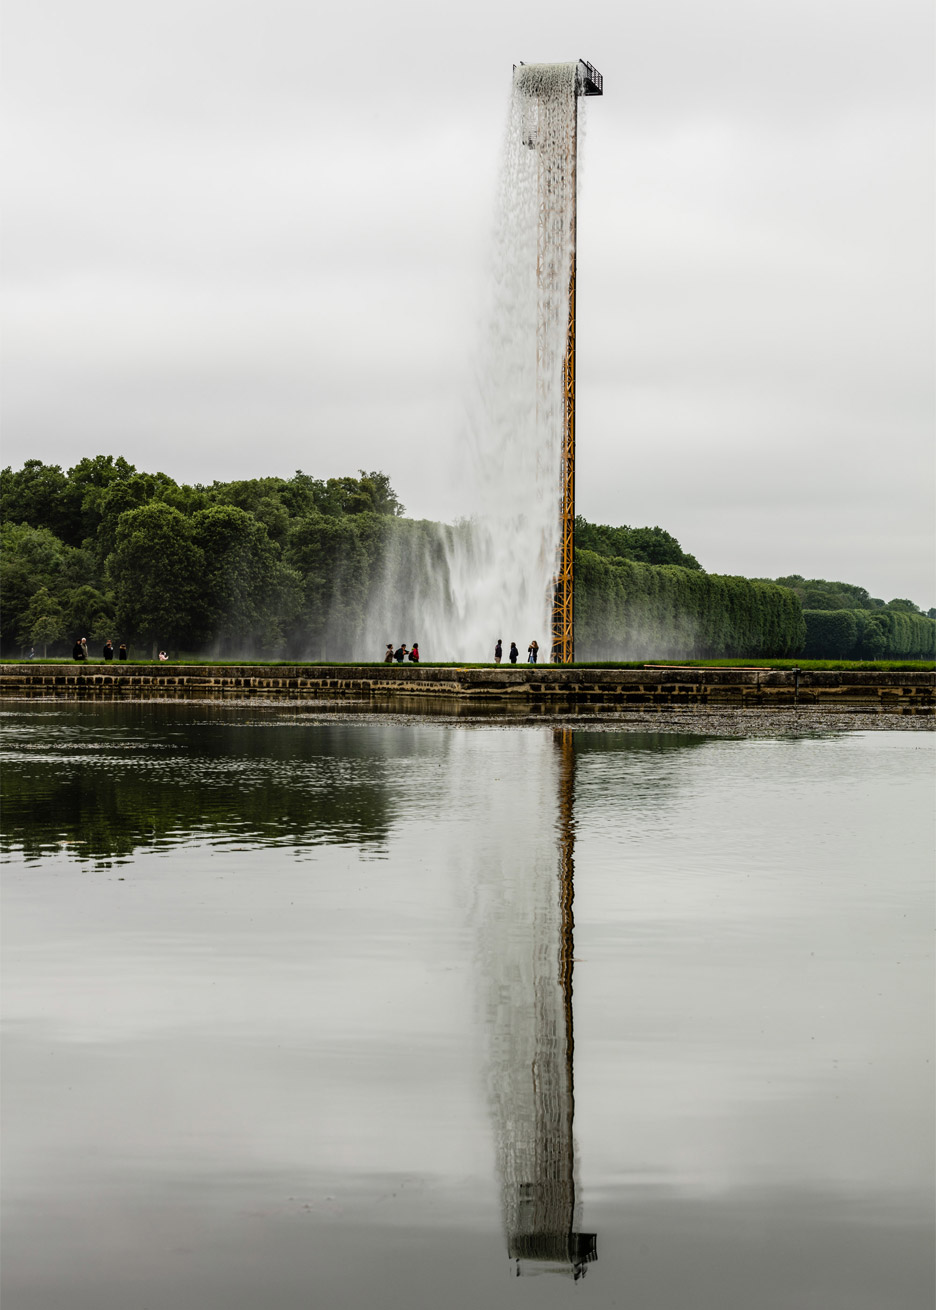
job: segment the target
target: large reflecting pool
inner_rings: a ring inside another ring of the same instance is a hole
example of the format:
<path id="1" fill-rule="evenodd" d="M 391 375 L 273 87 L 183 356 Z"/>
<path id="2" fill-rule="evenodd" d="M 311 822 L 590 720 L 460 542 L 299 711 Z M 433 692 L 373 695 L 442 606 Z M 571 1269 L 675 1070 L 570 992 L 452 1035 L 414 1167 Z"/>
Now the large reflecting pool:
<path id="1" fill-rule="evenodd" d="M 19 706 L 4 715 L 3 955 L 5 1027 L 3 1083 L 3 1310 L 290 1310 L 308 1307 L 633 1307 L 637 1310 L 931 1310 L 933 1303 L 933 735 L 891 731 L 750 739 L 359 717 L 323 722 L 302 711 L 162 705 Z"/>

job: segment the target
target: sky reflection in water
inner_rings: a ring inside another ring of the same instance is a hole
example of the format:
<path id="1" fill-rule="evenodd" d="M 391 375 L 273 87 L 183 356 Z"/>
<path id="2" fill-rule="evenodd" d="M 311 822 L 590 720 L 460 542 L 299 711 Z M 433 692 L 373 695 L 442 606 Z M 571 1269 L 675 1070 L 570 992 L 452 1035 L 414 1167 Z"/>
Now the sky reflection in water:
<path id="1" fill-rule="evenodd" d="M 929 733 L 876 733 L 807 739 L 747 740 L 410 723 L 315 725 L 296 713 L 166 706 L 23 707 L 6 716 L 4 787 L 4 1295 L 19 1308 L 385 1306 L 567 1305 L 668 1307 L 928 1307 L 932 1302 L 932 746 Z"/>

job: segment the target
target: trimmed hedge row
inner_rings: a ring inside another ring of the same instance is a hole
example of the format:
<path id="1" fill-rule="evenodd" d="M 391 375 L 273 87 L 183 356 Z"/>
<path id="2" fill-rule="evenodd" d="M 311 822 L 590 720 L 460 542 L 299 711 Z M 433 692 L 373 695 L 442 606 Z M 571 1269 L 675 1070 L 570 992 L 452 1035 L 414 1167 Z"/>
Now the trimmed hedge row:
<path id="1" fill-rule="evenodd" d="M 799 600 L 792 591 L 776 584 L 737 577 L 707 574 L 670 565 L 656 566 L 599 556 L 586 550 L 575 552 L 576 584 L 576 655 L 579 660 L 760 657 L 795 655 L 802 650 L 806 632 Z"/>
<path id="2" fill-rule="evenodd" d="M 936 621 L 923 614 L 888 609 L 870 610 L 810 610 L 803 611 L 806 627 L 804 657 L 820 659 L 930 659 L 936 656 Z"/>

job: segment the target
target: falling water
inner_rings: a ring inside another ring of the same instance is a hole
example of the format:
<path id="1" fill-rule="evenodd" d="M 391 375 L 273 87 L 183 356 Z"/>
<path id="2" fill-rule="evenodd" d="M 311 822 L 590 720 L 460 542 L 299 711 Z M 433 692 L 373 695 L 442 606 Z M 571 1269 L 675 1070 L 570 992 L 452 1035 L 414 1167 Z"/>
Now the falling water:
<path id="1" fill-rule="evenodd" d="M 503 155 L 485 320 L 478 345 L 459 475 L 467 512 L 456 526 L 400 525 L 387 544 L 382 574 L 369 602 L 356 654 L 373 659 L 381 641 L 418 640 L 425 660 L 490 660 L 496 639 L 516 640 L 523 659 L 531 639 L 537 639 L 543 658 L 549 658 L 553 588 L 560 542 L 560 476 L 564 418 L 563 373 L 574 238 L 575 156 L 578 104 L 578 63 L 520 65 L 515 71 Z"/>

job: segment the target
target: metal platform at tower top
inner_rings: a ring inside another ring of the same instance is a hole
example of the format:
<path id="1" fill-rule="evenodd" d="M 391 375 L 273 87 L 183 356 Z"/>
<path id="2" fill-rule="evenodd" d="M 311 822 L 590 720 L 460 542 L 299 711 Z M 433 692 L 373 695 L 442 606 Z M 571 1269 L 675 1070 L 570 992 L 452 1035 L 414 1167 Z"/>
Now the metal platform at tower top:
<path id="1" fill-rule="evenodd" d="M 594 66 L 582 59 L 578 59 L 579 93 L 584 96 L 603 96 L 603 77 Z"/>

